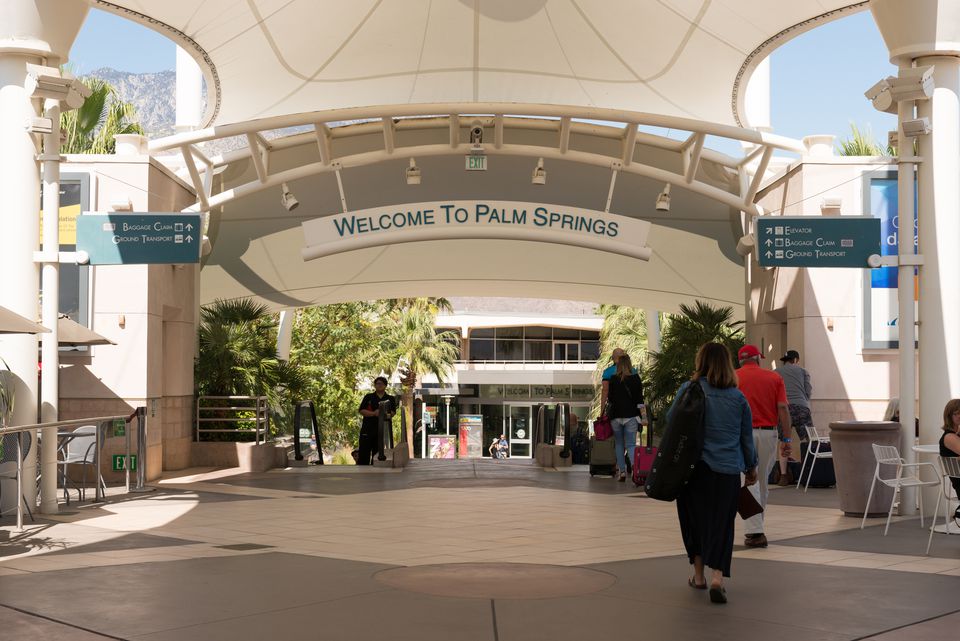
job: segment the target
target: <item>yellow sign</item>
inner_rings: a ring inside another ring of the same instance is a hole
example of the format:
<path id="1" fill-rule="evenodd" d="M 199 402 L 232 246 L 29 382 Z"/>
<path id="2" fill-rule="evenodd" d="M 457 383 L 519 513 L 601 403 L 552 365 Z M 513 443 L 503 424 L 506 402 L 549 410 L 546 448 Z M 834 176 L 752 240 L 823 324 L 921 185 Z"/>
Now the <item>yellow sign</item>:
<path id="1" fill-rule="evenodd" d="M 76 245 L 76 219 L 80 215 L 81 209 L 81 204 L 62 206 L 59 211 L 59 243 L 62 245 Z M 40 239 L 42 243 L 43 234 L 42 223 L 42 213 L 40 219 Z"/>

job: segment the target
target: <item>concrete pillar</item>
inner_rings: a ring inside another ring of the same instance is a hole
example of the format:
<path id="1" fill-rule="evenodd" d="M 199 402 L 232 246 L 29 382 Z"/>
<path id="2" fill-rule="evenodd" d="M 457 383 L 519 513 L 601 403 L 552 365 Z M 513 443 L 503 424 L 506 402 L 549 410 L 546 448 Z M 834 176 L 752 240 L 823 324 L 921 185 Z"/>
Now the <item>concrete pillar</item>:
<path id="1" fill-rule="evenodd" d="M 40 101 L 29 96 L 26 91 L 27 64 L 46 64 L 64 61 L 89 8 L 85 0 L 9 0 L 0 4 L 0 266 L 4 275 L 4 306 L 21 315 L 35 320 L 39 314 L 39 273 L 33 254 L 39 247 L 40 176 L 36 158 L 40 142 L 24 127 L 28 120 L 39 115 Z M 0 354 L 9 366 L 15 380 L 15 404 L 11 424 L 31 424 L 37 422 L 38 383 L 37 360 L 38 342 L 36 336 L 0 336 Z M 26 479 L 36 478 L 36 455 L 25 460 L 24 473 Z M 26 482 L 23 490 L 29 504 L 36 502 L 36 483 Z M 56 461 L 47 446 L 45 459 Z M 48 366 L 57 367 L 56 359 Z M 43 480 L 49 484 L 46 471 Z"/>
<path id="2" fill-rule="evenodd" d="M 293 323 L 296 315 L 296 310 L 285 310 L 280 312 L 279 319 L 277 342 L 277 355 L 280 360 L 289 361 L 291 348 Z"/>
<path id="3" fill-rule="evenodd" d="M 645 310 L 645 315 L 647 334 L 647 347 L 648 353 L 659 353 L 661 344 L 661 330 L 659 312 L 655 310 Z"/>

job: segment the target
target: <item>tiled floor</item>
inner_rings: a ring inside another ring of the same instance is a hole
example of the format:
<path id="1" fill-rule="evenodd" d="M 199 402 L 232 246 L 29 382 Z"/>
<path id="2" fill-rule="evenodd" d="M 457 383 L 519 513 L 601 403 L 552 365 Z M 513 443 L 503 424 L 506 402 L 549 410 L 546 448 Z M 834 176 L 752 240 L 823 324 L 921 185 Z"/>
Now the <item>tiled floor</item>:
<path id="1" fill-rule="evenodd" d="M 923 556 L 927 534 L 913 519 L 894 524 L 888 537 L 880 536 L 880 525 L 859 531 L 859 521 L 840 514 L 833 490 L 774 489 L 767 514 L 768 549 L 736 549 L 728 606 L 715 606 L 685 585 L 688 571 L 679 537 L 674 505 L 650 500 L 630 484 L 590 476 L 581 468 L 550 472 L 523 464 L 418 464 L 405 471 L 326 466 L 241 475 L 221 470 L 189 470 L 162 480 L 154 493 L 126 496 L 113 493 L 106 504 L 77 506 L 16 533 L 8 517 L 0 523 L 0 639 L 375 639 L 497 639 L 634 638 L 629 626 L 645 629 L 645 639 L 863 639 L 884 632 L 883 640 L 921 638 L 919 630 L 937 630 L 939 618 L 960 612 L 960 538 L 935 535 L 933 556 Z M 611 587 L 595 593 L 563 598 L 469 599 L 420 594 L 377 582 L 375 573 L 390 567 L 466 563 L 536 563 L 595 568 L 616 577 Z M 801 596 L 820 608 L 816 617 L 803 617 Z"/>

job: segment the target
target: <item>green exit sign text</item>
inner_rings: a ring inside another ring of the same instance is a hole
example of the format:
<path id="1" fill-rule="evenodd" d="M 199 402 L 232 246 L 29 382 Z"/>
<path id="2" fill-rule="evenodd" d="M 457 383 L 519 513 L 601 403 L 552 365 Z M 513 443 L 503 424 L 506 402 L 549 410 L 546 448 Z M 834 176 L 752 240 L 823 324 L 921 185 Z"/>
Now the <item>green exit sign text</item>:
<path id="1" fill-rule="evenodd" d="M 125 455 L 112 455 L 112 471 L 124 471 L 126 467 Z M 137 471 L 137 455 L 131 455 L 131 462 L 130 471 Z"/>
<path id="2" fill-rule="evenodd" d="M 466 155 L 466 170 L 471 171 L 487 171 L 487 157 L 484 155 Z"/>

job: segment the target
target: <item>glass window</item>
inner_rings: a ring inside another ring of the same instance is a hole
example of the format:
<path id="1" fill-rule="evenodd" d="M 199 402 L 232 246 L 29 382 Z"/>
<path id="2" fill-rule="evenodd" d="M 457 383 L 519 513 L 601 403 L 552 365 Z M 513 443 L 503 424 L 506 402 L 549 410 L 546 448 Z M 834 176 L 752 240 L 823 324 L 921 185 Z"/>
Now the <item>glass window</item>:
<path id="1" fill-rule="evenodd" d="M 496 360 L 507 361 L 522 361 L 524 353 L 523 344 L 522 340 L 498 340 L 496 342 Z"/>
<path id="2" fill-rule="evenodd" d="M 494 338 L 494 328 L 474 328 L 470 330 L 470 338 Z"/>
<path id="3" fill-rule="evenodd" d="M 528 341 L 524 341 L 524 360 L 529 361 L 551 361 L 551 347 L 552 343 L 549 341 Z"/>
<path id="4" fill-rule="evenodd" d="M 548 327 L 526 327 L 524 336 L 528 339 L 552 339 L 552 328 Z"/>
<path id="5" fill-rule="evenodd" d="M 583 330 L 581 332 L 581 340 L 599 340 L 599 331 Z"/>
<path id="6" fill-rule="evenodd" d="M 565 339 L 580 340 L 580 330 L 576 329 L 558 328 L 554 328 L 553 333 L 554 339 Z"/>
<path id="7" fill-rule="evenodd" d="M 496 329 L 496 338 L 500 339 L 503 338 L 523 338 L 523 327 L 501 327 Z"/>
<path id="8" fill-rule="evenodd" d="M 529 385 L 517 384 L 512 385 L 504 385 L 504 398 L 517 400 L 522 399 L 529 399 L 530 393 Z"/>
<path id="9" fill-rule="evenodd" d="M 470 356 L 470 361 L 491 361 L 495 359 L 494 348 L 494 340 L 490 339 L 471 339 L 469 342 Z"/>
<path id="10" fill-rule="evenodd" d="M 580 349 L 581 353 L 581 360 L 586 361 L 595 361 L 599 359 L 600 353 L 600 345 L 599 341 L 591 341 L 582 341 Z"/>
<path id="11" fill-rule="evenodd" d="M 503 385 L 493 385 L 481 384 L 479 387 L 479 396 L 482 398 L 503 398 L 504 394 Z"/>

